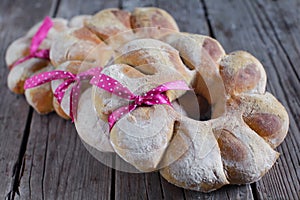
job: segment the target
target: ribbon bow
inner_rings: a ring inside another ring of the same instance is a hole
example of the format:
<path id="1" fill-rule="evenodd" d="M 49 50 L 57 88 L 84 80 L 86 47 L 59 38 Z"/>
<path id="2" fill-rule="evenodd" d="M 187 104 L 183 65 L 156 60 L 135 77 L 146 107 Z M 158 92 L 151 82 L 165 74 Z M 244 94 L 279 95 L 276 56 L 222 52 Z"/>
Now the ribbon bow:
<path id="1" fill-rule="evenodd" d="M 54 95 L 60 105 L 65 94 L 66 89 L 72 84 L 74 83 L 71 90 L 70 97 L 70 112 L 69 114 L 73 122 L 74 120 L 74 113 L 76 113 L 77 106 L 80 92 L 80 81 L 83 80 L 88 80 L 90 79 L 97 74 L 101 72 L 102 68 L 98 67 L 97 68 L 93 68 L 88 70 L 84 72 L 82 72 L 76 75 L 70 72 L 60 70 L 56 70 L 48 72 L 43 72 L 39 74 L 33 76 L 26 80 L 24 85 L 24 89 L 28 89 L 31 88 L 36 87 L 45 83 L 50 82 L 54 80 L 58 80 L 62 79 L 64 80 L 56 89 L 54 93 Z"/>
<path id="2" fill-rule="evenodd" d="M 166 104 L 172 106 L 168 98 L 164 93 L 169 90 L 191 90 L 184 81 L 176 81 L 168 82 L 158 86 L 141 96 L 133 94 L 128 88 L 124 86 L 116 80 L 104 74 L 99 74 L 98 76 L 94 76 L 91 80 L 90 83 L 108 92 L 116 95 L 122 98 L 132 101 L 128 106 L 123 106 L 112 112 L 109 116 L 108 120 L 110 131 L 114 125 L 121 117 L 130 112 L 136 109 L 137 107 L 145 105 L 148 106 L 160 104 Z"/>
<path id="3" fill-rule="evenodd" d="M 39 28 L 38 30 L 32 38 L 30 46 L 30 54 L 27 56 L 18 60 L 14 63 L 12 67 L 22 63 L 31 58 L 41 58 L 50 60 L 49 59 L 49 49 L 38 50 L 38 49 L 40 45 L 47 36 L 48 33 L 51 28 L 52 28 L 53 24 L 53 23 L 50 17 L 47 16 L 44 20 L 42 24 Z"/>

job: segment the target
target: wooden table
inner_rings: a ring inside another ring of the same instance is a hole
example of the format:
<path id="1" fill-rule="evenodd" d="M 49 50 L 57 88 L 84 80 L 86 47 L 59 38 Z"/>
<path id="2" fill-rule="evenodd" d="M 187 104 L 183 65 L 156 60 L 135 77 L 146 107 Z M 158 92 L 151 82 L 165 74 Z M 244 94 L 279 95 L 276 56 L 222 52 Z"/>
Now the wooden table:
<path id="1" fill-rule="evenodd" d="M 33 1 L 15 0 L 0 0 L 0 53 L 1 57 L 0 80 L 0 111 L 0 198 L 17 199 L 153 199 L 272 199 L 300 199 L 300 133 L 300 83 L 300 0 L 276 1 L 265 0 L 245 1 L 232 0 L 228 1 L 218 0 L 109 0 L 37 0 Z M 208 35 L 216 38 L 224 47 L 227 52 L 241 49 L 248 51 L 254 55 L 264 64 L 268 77 L 267 90 L 274 94 L 286 107 L 290 117 L 290 129 L 285 141 L 276 149 L 282 154 L 272 169 L 259 181 L 253 184 L 237 186 L 227 186 L 215 192 L 207 194 L 181 189 L 170 184 L 157 173 L 139 174 L 132 174 L 116 171 L 103 165 L 91 156 L 81 142 L 72 123 L 60 118 L 55 113 L 44 116 L 40 116 L 29 107 L 24 96 L 11 93 L 6 86 L 6 80 L 8 72 L 4 60 L 6 48 L 12 41 L 25 34 L 32 25 L 41 20 L 47 15 L 68 18 L 80 14 L 91 14 L 105 8 L 116 7 L 130 10 L 138 6 L 155 6 L 165 9 L 175 17 L 181 30 Z"/>

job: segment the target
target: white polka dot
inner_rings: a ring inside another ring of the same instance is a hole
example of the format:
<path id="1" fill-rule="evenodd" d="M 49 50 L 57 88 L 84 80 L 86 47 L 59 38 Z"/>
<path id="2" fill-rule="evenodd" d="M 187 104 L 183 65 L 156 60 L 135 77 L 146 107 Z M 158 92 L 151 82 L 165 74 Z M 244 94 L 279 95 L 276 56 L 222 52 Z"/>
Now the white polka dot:
<path id="1" fill-rule="evenodd" d="M 108 77 L 106 80 L 110 80 Z"/>

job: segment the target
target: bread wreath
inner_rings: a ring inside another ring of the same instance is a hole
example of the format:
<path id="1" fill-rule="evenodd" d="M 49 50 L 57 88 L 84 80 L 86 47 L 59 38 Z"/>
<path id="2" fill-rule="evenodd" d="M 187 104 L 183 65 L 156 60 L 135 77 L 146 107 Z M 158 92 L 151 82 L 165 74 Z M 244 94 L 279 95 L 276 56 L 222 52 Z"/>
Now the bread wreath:
<path id="1" fill-rule="evenodd" d="M 84 142 L 102 152 L 115 152 L 127 162 L 142 172 L 159 170 L 163 177 L 177 186 L 198 191 L 208 192 L 219 188 L 227 184 L 243 184 L 257 181 L 270 169 L 278 157 L 278 153 L 272 150 L 282 142 L 287 133 L 289 121 L 285 108 L 270 93 L 265 92 L 266 76 L 264 69 L 260 62 L 247 52 L 239 51 L 226 54 L 221 45 L 215 40 L 206 36 L 178 32 L 178 28 L 172 17 L 163 10 L 155 8 L 138 8 L 132 13 L 116 9 L 108 9 L 100 12 L 93 16 L 84 16 L 72 21 L 78 28 L 70 28 L 56 39 L 50 49 L 51 63 L 59 69 L 72 71 L 70 66 L 82 66 L 84 62 L 91 64 L 100 63 L 105 66 L 102 72 L 114 78 L 134 92 L 141 94 L 158 85 L 175 80 L 183 80 L 193 88 L 196 95 L 204 99 L 211 108 L 211 120 L 199 121 L 200 116 L 187 110 L 185 106 L 178 104 L 177 100 L 186 95 L 184 91 L 169 91 L 165 93 L 173 104 L 173 108 L 167 105 L 156 105 L 149 107 L 140 107 L 120 119 L 108 134 L 107 129 L 107 117 L 115 109 L 129 102 L 123 99 L 113 98 L 111 94 L 95 87 L 87 89 L 80 98 L 75 126 Z M 34 90 L 42 90 L 38 87 L 27 92 L 26 96 L 31 105 L 41 113 L 45 113 L 29 98 L 34 98 Z M 64 117 L 68 117 L 68 104 L 55 105 L 57 113 Z M 99 46 L 106 47 L 99 50 L 104 56 L 99 59 L 86 47 Z M 10 49 L 16 49 L 11 47 L 7 52 L 7 64 L 13 63 L 12 54 L 24 55 Z M 28 45 L 18 41 L 12 46 L 21 44 L 28 49 Z M 164 27 L 171 31 L 156 31 Z M 101 147 L 94 140 L 101 141 Z M 50 63 L 42 63 L 42 68 Z M 35 64 L 29 64 L 30 68 L 34 68 Z M 36 98 L 41 102 L 45 98 Z M 144 130 L 142 125 L 149 125 Z M 65 99 L 70 98 L 66 92 Z M 27 77 L 37 70 L 33 70 Z M 56 83 L 52 83 L 53 90 Z M 204 105 L 200 103 L 201 110 Z"/>

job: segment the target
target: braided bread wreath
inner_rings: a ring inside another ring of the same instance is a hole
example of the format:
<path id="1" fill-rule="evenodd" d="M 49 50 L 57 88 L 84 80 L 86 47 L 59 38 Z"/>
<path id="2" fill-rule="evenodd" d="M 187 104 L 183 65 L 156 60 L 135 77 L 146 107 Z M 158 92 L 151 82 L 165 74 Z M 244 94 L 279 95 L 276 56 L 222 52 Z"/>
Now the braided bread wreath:
<path id="1" fill-rule="evenodd" d="M 244 51 L 238 51 L 226 54 L 221 45 L 215 40 L 207 36 L 179 32 L 177 25 L 173 18 L 163 10 L 156 8 L 136 8 L 132 13 L 117 9 L 109 9 L 103 10 L 92 16 L 87 15 L 74 17 L 69 22 L 63 19 L 53 19 L 53 26 L 39 48 L 50 48 L 50 60 L 34 57 L 14 66 L 17 61 L 23 57 L 29 55 L 30 41 L 40 24 L 36 25 L 23 37 L 13 42 L 7 51 L 6 61 L 11 70 L 8 79 L 8 86 L 14 93 L 24 93 L 23 85 L 27 78 L 45 71 L 62 70 L 76 74 L 97 66 L 104 66 L 101 73 L 114 79 L 135 94 L 142 95 L 159 85 L 174 81 L 183 80 L 193 89 L 192 91 L 170 90 L 165 93 L 173 106 L 161 104 L 150 106 L 140 106 L 120 118 L 109 131 L 108 118 L 113 111 L 132 102 L 93 85 L 83 83 L 82 91 L 77 108 L 74 122 L 79 135 L 88 150 L 100 161 L 119 170 L 134 172 L 148 172 L 159 170 L 162 176 L 171 183 L 184 188 L 205 192 L 209 192 L 228 184 L 244 184 L 259 180 L 272 166 L 279 155 L 274 149 L 281 143 L 287 134 L 289 121 L 286 110 L 271 93 L 265 92 L 266 82 L 266 74 L 262 65 L 256 58 Z M 26 101 L 38 112 L 44 114 L 54 110 L 63 118 L 70 119 L 70 96 L 72 84 L 67 88 L 61 104 L 53 97 L 53 93 L 64 80 L 54 80 L 36 87 L 25 90 Z"/>

